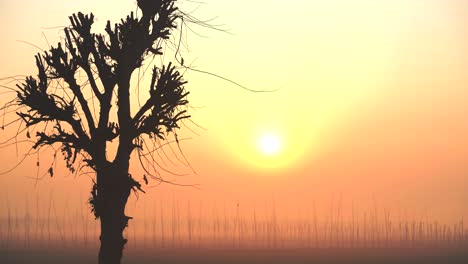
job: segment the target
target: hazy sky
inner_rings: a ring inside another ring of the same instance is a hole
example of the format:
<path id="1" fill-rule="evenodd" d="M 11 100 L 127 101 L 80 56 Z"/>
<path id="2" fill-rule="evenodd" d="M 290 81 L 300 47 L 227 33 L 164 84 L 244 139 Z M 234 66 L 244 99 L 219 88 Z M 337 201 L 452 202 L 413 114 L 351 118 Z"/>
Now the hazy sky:
<path id="1" fill-rule="evenodd" d="M 225 33 L 194 26 L 185 35 L 190 52 L 185 53 L 184 60 L 198 69 L 218 74 L 256 90 L 278 90 L 271 93 L 251 93 L 218 78 L 190 71 L 186 73 L 194 122 L 207 130 L 189 124 L 199 135 L 185 129 L 182 136 L 192 138 L 183 142 L 183 148 L 197 174 L 184 177 L 165 176 L 181 183 L 200 183 L 203 191 L 167 186 L 154 187 L 145 199 L 156 199 L 174 194 L 182 199 L 262 201 L 273 198 L 300 206 L 309 204 L 312 199 L 326 200 L 337 194 L 365 205 L 373 197 L 385 206 L 432 212 L 441 217 L 456 217 L 468 214 L 468 110 L 466 106 L 468 98 L 468 3 L 456 0 L 412 0 L 246 1 L 219 1 L 206 0 L 202 5 L 180 0 L 182 8 L 202 20 L 215 18 L 209 22 L 230 33 Z M 33 56 L 39 49 L 19 41 L 25 41 L 45 49 L 48 42 L 54 45 L 62 32 L 56 27 L 68 25 L 68 15 L 77 11 L 94 12 L 97 22 L 94 30 L 101 31 L 107 19 L 114 21 L 136 9 L 135 1 L 124 0 L 112 1 L 25 1 L 0 1 L 1 77 L 35 73 Z M 8 187 L 9 200 L 14 200 L 25 192 L 33 197 L 53 189 L 55 193 L 74 199 L 80 194 L 85 198 L 91 185 L 87 176 L 47 178 L 37 184 L 24 176 L 36 177 L 35 156 L 16 170 L 0 177 L 0 185 Z M 258 147 L 264 135 L 272 135 L 279 142 L 278 154 L 266 155 Z M 16 156 L 14 147 L 0 150 L 4 161 L 0 168 L 6 170 L 22 157 L 23 151 Z M 166 162 L 171 170 L 189 172 L 188 168 L 179 164 L 175 167 Z M 5 138 L 12 131 L 4 131 L 0 138 Z"/>

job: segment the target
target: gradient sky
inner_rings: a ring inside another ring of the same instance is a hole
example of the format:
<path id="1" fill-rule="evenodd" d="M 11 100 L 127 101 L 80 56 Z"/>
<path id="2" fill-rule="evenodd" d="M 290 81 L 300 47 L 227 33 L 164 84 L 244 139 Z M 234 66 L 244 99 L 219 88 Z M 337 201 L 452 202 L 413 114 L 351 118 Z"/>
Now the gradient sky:
<path id="1" fill-rule="evenodd" d="M 384 207 L 421 213 L 428 212 L 444 219 L 468 215 L 468 109 L 466 102 L 468 98 L 468 3 L 456 0 L 410 0 L 246 1 L 206 0 L 203 5 L 180 1 L 182 8 L 202 20 L 215 18 L 211 23 L 232 33 L 225 33 L 194 26 L 193 30 L 201 36 L 188 32 L 187 41 L 190 51 L 185 53 L 184 60 L 198 69 L 218 74 L 256 90 L 278 90 L 271 93 L 251 93 L 220 79 L 194 72 L 186 72 L 194 122 L 207 130 L 188 125 L 200 135 L 185 129 L 182 136 L 192 138 L 181 145 L 197 174 L 184 177 L 165 176 L 184 184 L 200 183 L 202 190 L 169 186 L 153 187 L 145 199 L 157 200 L 172 196 L 205 201 L 270 201 L 272 197 L 285 205 L 299 207 L 310 204 L 311 200 L 327 201 L 338 195 L 366 207 L 375 200 Z M 100 31 L 108 19 L 115 21 L 136 8 L 135 1 L 124 0 L 112 1 L 25 1 L 0 1 L 0 42 L 0 76 L 35 74 L 33 55 L 38 51 L 35 47 L 18 41 L 25 41 L 46 49 L 48 42 L 55 44 L 61 32 L 59 27 L 68 25 L 67 16 L 76 11 L 93 12 L 97 19 L 95 30 Z M 36 174 L 35 157 L 11 173 L 0 176 L 0 184 L 7 187 L 10 202 L 25 194 L 35 197 L 53 190 L 56 195 L 72 200 L 85 199 L 91 185 L 87 176 L 47 178 L 37 183 L 25 177 Z M 283 147 L 278 155 L 266 156 L 258 150 L 259 138 L 265 134 L 277 134 Z M 0 169 L 5 171 L 21 158 L 21 153 L 15 157 L 15 148 L 0 149 L 3 160 Z M 178 164 L 169 168 L 174 171 L 191 172 L 188 168 Z M 0 134 L 2 139 L 12 131 Z"/>

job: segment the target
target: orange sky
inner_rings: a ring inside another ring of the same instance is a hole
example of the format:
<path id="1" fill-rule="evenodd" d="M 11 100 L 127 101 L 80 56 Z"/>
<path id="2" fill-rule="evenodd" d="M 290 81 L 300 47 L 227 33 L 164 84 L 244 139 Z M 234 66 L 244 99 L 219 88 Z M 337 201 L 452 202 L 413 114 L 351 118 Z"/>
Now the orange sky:
<path id="1" fill-rule="evenodd" d="M 184 177 L 165 176 L 181 183 L 199 183 L 202 190 L 162 185 L 152 189 L 143 199 L 154 200 L 175 196 L 182 200 L 258 202 L 275 200 L 279 204 L 292 207 L 308 206 L 315 198 L 325 207 L 333 197 L 341 196 L 348 202 L 352 200 L 365 209 L 372 205 L 374 197 L 380 206 L 422 214 L 428 211 L 441 219 L 468 216 L 468 110 L 466 106 L 468 77 L 467 4 L 456 0 L 416 0 L 378 1 L 372 0 L 294 1 L 206 1 L 193 13 L 201 19 L 217 18 L 213 21 L 234 34 L 227 34 L 200 28 L 193 29 L 207 38 L 188 33 L 189 52 L 184 59 L 198 68 L 227 77 L 253 89 L 280 89 L 273 93 L 250 93 L 219 79 L 193 72 L 186 73 L 191 105 L 198 108 L 192 112 L 194 121 L 206 130 L 190 125 L 200 136 L 185 129 L 183 135 L 192 139 L 183 143 L 183 149 L 197 173 Z M 44 48 L 58 40 L 60 30 L 47 28 L 67 25 L 67 16 L 76 11 L 94 11 L 98 20 L 95 30 L 100 30 L 108 18 L 114 21 L 135 8 L 134 1 L 81 1 L 73 4 L 53 0 L 46 3 L 32 1 L 0 2 L 1 76 L 35 73 L 33 56 L 37 49 L 16 40 L 23 40 Z M 47 178 L 37 184 L 24 176 L 37 174 L 33 157 L 16 170 L 0 177 L 0 184 L 7 187 L 10 202 L 27 193 L 32 198 L 53 190 L 56 197 L 67 197 L 72 203 L 87 197 L 91 184 L 86 175 L 78 179 L 63 177 Z M 278 134 L 283 147 L 276 156 L 266 157 L 257 150 L 258 138 L 267 133 Z M 6 170 L 20 158 L 24 150 L 21 146 L 17 156 L 13 147 L 0 150 L 3 161 L 0 170 Z M 178 167 L 168 166 L 171 170 L 186 172 L 191 170 L 179 163 Z M 197 5 L 181 1 L 185 10 L 193 10 Z M 5 131 L 0 134 L 2 139 L 13 132 Z M 112 10 L 104 6 L 112 2 Z M 25 202 L 18 202 L 20 208 Z"/>

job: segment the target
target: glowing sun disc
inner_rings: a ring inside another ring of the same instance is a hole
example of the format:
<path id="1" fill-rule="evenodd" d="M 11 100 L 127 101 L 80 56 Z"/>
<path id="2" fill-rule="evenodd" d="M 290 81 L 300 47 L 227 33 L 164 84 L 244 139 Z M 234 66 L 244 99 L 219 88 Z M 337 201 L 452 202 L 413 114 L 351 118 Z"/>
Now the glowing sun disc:
<path id="1" fill-rule="evenodd" d="M 272 155 L 276 154 L 280 151 L 281 147 L 281 142 L 278 136 L 273 134 L 268 134 L 264 135 L 260 138 L 258 146 L 260 151 L 264 154 L 268 155 Z"/>

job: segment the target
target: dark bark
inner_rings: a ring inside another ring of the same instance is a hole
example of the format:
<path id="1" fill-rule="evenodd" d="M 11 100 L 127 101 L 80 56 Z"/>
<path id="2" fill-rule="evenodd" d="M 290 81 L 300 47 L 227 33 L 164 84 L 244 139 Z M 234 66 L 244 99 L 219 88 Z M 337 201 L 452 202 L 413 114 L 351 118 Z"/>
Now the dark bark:
<path id="1" fill-rule="evenodd" d="M 127 241 L 124 237 L 123 233 L 128 223 L 129 217 L 125 215 L 125 208 L 130 192 L 132 188 L 130 179 L 127 170 L 120 170 L 115 167 L 103 170 L 98 172 L 97 193 L 95 209 L 96 215 L 100 218 L 101 226 L 101 233 L 100 238 L 101 244 L 99 252 L 99 264 L 120 264 L 124 247 Z"/>

